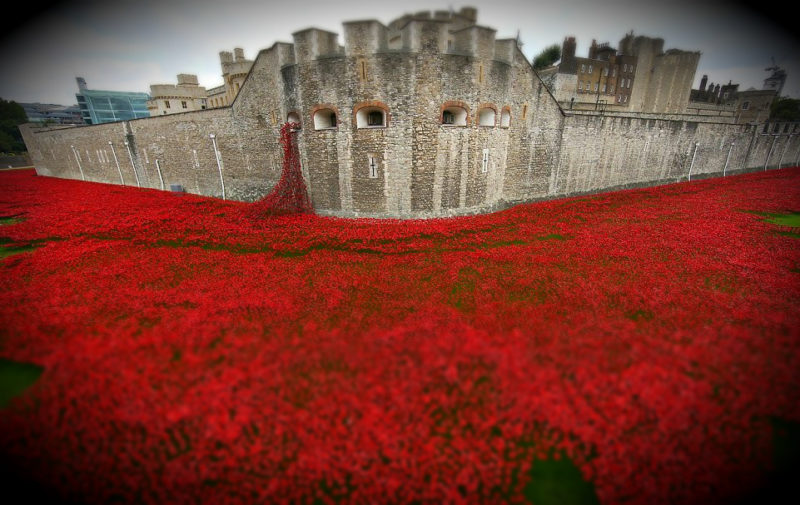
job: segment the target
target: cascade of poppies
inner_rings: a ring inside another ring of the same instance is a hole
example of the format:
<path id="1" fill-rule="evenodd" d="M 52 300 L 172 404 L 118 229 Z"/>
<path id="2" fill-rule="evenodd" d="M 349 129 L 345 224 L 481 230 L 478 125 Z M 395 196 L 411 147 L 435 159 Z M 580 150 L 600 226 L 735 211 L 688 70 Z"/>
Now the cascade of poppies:
<path id="1" fill-rule="evenodd" d="M 256 218 L 271 215 L 276 215 L 313 212 L 301 171 L 296 131 L 300 128 L 299 123 L 287 122 L 281 127 L 281 144 L 284 152 L 281 178 L 271 192 L 253 205 L 249 212 L 250 216 Z"/>

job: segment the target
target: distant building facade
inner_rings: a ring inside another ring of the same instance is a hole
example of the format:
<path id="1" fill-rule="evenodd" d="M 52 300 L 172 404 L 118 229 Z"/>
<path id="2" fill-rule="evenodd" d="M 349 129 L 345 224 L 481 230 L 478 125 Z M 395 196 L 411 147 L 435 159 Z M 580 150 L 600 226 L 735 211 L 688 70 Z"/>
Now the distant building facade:
<path id="1" fill-rule="evenodd" d="M 164 115 L 206 109 L 208 100 L 206 89 L 198 84 L 197 76 L 190 74 L 178 74 L 176 85 L 168 84 L 155 84 L 150 86 L 151 99 L 147 103 L 150 116 Z"/>
<path id="2" fill-rule="evenodd" d="M 149 117 L 150 114 L 146 104 L 150 97 L 147 93 L 92 90 L 88 89 L 85 79 L 78 76 L 77 80 L 79 91 L 76 96 L 83 121 L 87 124 L 96 124 Z"/>
<path id="3" fill-rule="evenodd" d="M 575 37 L 567 37 L 562 46 L 562 58 L 558 65 L 538 72 L 558 101 L 565 109 L 592 110 L 610 110 L 653 113 L 684 113 L 701 53 L 674 49 L 663 51 L 663 39 L 638 36 L 629 33 L 621 40 L 618 51 L 606 43 L 598 45 L 593 39 L 588 58 L 575 57 Z"/>
<path id="4" fill-rule="evenodd" d="M 765 69 L 771 72 L 770 76 L 764 80 L 763 88 L 759 91 L 754 88 L 739 92 L 739 84 L 735 84 L 731 81 L 726 85 L 707 83 L 708 75 L 703 75 L 699 88 L 691 91 L 690 109 L 704 115 L 715 115 L 738 124 L 754 124 L 763 122 L 768 120 L 772 103 L 778 97 L 787 77 L 785 70 L 774 65 Z"/>
<path id="5" fill-rule="evenodd" d="M 31 103 L 19 103 L 25 111 L 29 122 L 34 123 L 61 124 L 82 124 L 83 122 L 80 108 L 76 105 L 68 106 L 53 104 Z"/>
<path id="6" fill-rule="evenodd" d="M 731 80 L 727 85 L 723 85 L 711 83 L 707 83 L 708 79 L 708 75 L 703 75 L 701 80 L 699 89 L 692 89 L 690 95 L 690 102 L 696 102 L 707 103 L 719 105 L 726 105 L 730 106 L 735 105 L 737 101 L 739 84 L 733 84 Z"/>
<path id="7" fill-rule="evenodd" d="M 567 109 L 604 109 L 610 104 L 624 108 L 628 107 L 631 87 L 633 83 L 636 60 L 635 56 L 619 54 L 605 42 L 599 45 L 593 40 L 587 58 L 576 56 L 576 42 L 574 37 L 566 37 L 562 46 L 561 59 L 558 65 L 543 70 L 538 73 L 548 85 L 555 97 Z"/>
<path id="8" fill-rule="evenodd" d="M 755 90 L 754 88 L 738 93 L 736 105 L 736 122 L 740 124 L 749 124 L 760 123 L 769 119 L 771 105 L 777 95 L 775 90 L 769 89 Z"/>

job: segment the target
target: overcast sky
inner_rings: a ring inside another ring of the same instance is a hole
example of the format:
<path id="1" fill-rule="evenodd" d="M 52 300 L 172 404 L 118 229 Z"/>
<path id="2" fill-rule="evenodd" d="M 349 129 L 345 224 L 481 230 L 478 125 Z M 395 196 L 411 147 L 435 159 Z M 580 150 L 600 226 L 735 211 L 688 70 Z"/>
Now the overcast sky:
<path id="1" fill-rule="evenodd" d="M 0 98 L 22 102 L 75 104 L 76 76 L 84 76 L 90 89 L 149 92 L 150 84 L 175 83 L 177 73 L 198 74 L 200 85 L 211 88 L 222 84 L 218 52 L 242 46 L 248 59 L 254 59 L 259 50 L 270 47 L 276 41 L 292 42 L 291 33 L 312 26 L 340 33 L 339 42 L 343 43 L 341 22 L 360 19 L 376 19 L 386 24 L 403 14 L 425 10 L 458 10 L 466 5 L 478 8 L 478 23 L 496 29 L 498 38 L 521 37 L 523 51 L 529 59 L 551 43 L 560 45 L 566 35 L 577 37 L 577 56 L 586 56 L 592 38 L 618 48 L 618 41 L 628 32 L 665 39 L 664 48 L 702 51 L 694 87 L 705 73 L 713 83 L 739 82 L 741 90 L 762 87 L 772 57 L 789 75 L 783 94 L 800 99 L 800 69 L 797 33 L 789 30 L 790 13 L 765 16 L 754 1 L 750 4 L 709 0 L 638 1 L 628 0 L 466 0 L 462 2 L 446 0 L 368 0 L 107 0 L 65 1 L 50 5 L 39 2 L 16 24 L 7 12 L 5 35 L 0 41 L 0 60 L 3 64 L 0 79 Z"/>

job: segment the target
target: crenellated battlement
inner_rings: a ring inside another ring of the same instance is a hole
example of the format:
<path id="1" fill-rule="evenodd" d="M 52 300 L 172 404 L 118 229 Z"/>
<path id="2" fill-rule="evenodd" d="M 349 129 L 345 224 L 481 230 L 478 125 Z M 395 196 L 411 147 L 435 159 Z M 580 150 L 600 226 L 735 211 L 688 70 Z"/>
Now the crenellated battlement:
<path id="1" fill-rule="evenodd" d="M 474 8 L 463 8 L 460 12 L 446 11 L 425 11 L 406 15 L 391 22 L 388 26 L 374 19 L 348 21 L 343 23 L 344 46 L 339 45 L 337 33 L 315 28 L 309 28 L 293 33 L 294 62 L 300 64 L 315 60 L 341 56 L 363 57 L 388 52 L 414 53 L 425 52 L 460 55 L 480 59 L 513 62 L 517 42 L 513 39 L 495 40 L 496 30 L 476 24 L 477 12 Z"/>
<path id="2" fill-rule="evenodd" d="M 345 54 L 348 56 L 362 56 L 388 50 L 389 31 L 388 27 L 375 20 L 362 20 L 360 21 L 352 21 L 344 23 L 345 47 Z"/>
<path id="3" fill-rule="evenodd" d="M 454 32 L 453 35 L 453 51 L 459 54 L 468 55 L 483 59 L 492 59 L 494 56 L 494 47 L 496 30 L 490 28 L 474 25 Z"/>
<path id="4" fill-rule="evenodd" d="M 293 41 L 295 62 L 299 64 L 323 57 L 327 57 L 344 54 L 343 49 L 339 46 L 337 33 L 315 28 L 309 28 L 293 33 Z"/>

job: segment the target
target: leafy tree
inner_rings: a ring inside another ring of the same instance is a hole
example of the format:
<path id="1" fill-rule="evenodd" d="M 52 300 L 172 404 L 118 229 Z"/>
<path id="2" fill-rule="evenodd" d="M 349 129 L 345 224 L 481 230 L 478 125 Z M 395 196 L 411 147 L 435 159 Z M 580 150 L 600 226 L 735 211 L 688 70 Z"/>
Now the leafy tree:
<path id="1" fill-rule="evenodd" d="M 787 97 L 781 97 L 775 100 L 774 100 L 771 106 L 770 117 L 770 121 L 800 121 L 800 99 L 795 99 Z"/>
<path id="2" fill-rule="evenodd" d="M 27 122 L 27 116 L 23 108 L 18 103 L 0 98 L 0 152 L 24 152 L 26 148 L 17 125 Z"/>
<path id="3" fill-rule="evenodd" d="M 555 44 L 544 48 L 533 60 L 533 67 L 536 71 L 550 66 L 561 58 L 561 47 Z"/>

